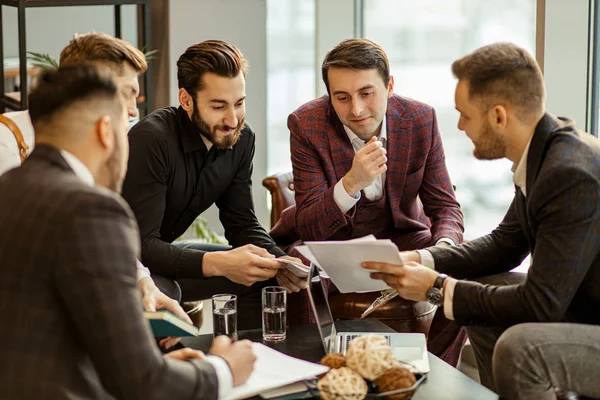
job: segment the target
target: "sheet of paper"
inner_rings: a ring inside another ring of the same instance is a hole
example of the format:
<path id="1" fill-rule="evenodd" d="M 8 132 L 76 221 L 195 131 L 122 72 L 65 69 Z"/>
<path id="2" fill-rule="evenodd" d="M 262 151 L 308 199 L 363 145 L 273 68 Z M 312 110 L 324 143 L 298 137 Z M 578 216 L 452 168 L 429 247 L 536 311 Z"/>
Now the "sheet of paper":
<path id="1" fill-rule="evenodd" d="M 299 251 L 301 255 L 308 259 L 311 262 L 321 269 L 322 269 L 318 261 L 308 247 L 309 246 L 303 245 L 301 245 L 294 248 Z"/>
<path id="2" fill-rule="evenodd" d="M 306 242 L 306 245 L 314 257 L 318 260 L 319 264 L 342 293 L 379 291 L 390 288 L 387 284 L 380 280 L 374 280 L 370 278 L 370 271 L 361 267 L 362 262 L 369 261 L 384 262 L 403 265 L 397 247 L 389 240 L 352 240 L 350 241 L 336 241 Z"/>
<path id="3" fill-rule="evenodd" d="M 329 371 L 328 367 L 291 357 L 268 347 L 260 343 L 253 343 L 253 350 L 257 358 L 254 370 L 246 383 L 234 388 L 227 399 L 232 400 L 242 399 L 253 396 L 260 393 L 295 382 L 311 378 Z"/>

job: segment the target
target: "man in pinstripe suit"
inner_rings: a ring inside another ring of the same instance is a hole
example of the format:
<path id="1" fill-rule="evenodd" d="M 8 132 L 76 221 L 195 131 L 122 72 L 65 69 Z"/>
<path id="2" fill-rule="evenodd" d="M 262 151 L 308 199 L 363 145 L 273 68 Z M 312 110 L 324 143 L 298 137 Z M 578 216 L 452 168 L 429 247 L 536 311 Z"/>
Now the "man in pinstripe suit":
<path id="1" fill-rule="evenodd" d="M 488 160 L 506 158 L 513 162 L 515 195 L 503 221 L 489 234 L 452 248 L 435 247 L 403 254 L 404 266 L 369 262 L 365 267 L 377 270 L 371 277 L 385 280 L 407 299 L 443 302 L 446 316 L 465 326 L 475 354 L 482 384 L 497 391 L 505 399 L 555 399 L 554 389 L 577 390 L 580 394 L 596 398 L 600 395 L 598 380 L 590 371 L 600 355 L 598 336 L 600 297 L 598 286 L 600 279 L 600 140 L 578 129 L 573 121 L 551 115 L 545 111 L 546 94 L 542 71 L 533 56 L 523 49 L 511 43 L 496 43 L 478 49 L 452 63 L 452 72 L 458 80 L 455 95 L 456 107 L 460 114 L 458 126 L 473 141 L 475 157 Z M 510 271 L 521 263 L 529 253 L 533 259 L 526 275 Z M 527 325 L 511 329 L 498 340 L 508 327 L 527 322 L 561 323 L 568 322 L 577 324 Z"/>
<path id="2" fill-rule="evenodd" d="M 231 387 L 244 382 L 252 371 L 255 358 L 248 341 L 232 343 L 225 337 L 217 338 L 208 357 L 187 348 L 163 357 L 156 346 L 148 325 L 143 317 L 139 292 L 136 287 L 136 257 L 140 251 L 137 226 L 127 205 L 114 191 L 120 191 L 127 163 L 127 113 L 118 85 L 110 72 L 88 65 L 79 65 L 41 74 L 38 87 L 30 94 L 30 116 L 36 132 L 36 149 L 21 167 L 10 171 L 0 178 L 0 254 L 2 261 L 0 275 L 0 399 L 165 399 L 215 399 L 226 396 Z M 95 181 L 104 181 L 110 190 L 94 186 Z"/>

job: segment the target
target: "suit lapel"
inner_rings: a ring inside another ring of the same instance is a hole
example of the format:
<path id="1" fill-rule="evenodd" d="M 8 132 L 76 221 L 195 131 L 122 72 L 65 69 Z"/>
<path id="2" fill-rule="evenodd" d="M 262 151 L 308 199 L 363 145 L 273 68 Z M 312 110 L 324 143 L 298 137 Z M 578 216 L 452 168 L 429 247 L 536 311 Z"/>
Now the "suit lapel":
<path id="1" fill-rule="evenodd" d="M 527 164 L 526 183 L 527 191 L 532 188 L 539 172 L 549 145 L 551 133 L 557 128 L 558 122 L 554 117 L 547 113 L 546 113 L 537 125 L 531 141 L 527 158 Z"/>
<path id="2" fill-rule="evenodd" d="M 546 113 L 537 125 L 532 138 L 527 156 L 526 185 L 528 196 L 523 195 L 522 191 L 518 187 L 516 195 L 517 199 L 516 207 L 516 211 L 525 233 L 532 253 L 535 246 L 535 227 L 531 225 L 534 223 L 529 217 L 530 213 L 529 206 L 532 195 L 532 190 L 544 160 L 548 148 L 551 142 L 550 138 L 558 125 L 558 120 L 554 117 Z"/>
<path id="3" fill-rule="evenodd" d="M 524 233 L 527 239 L 531 252 L 533 252 L 535 245 L 534 237 L 531 231 L 531 225 L 527 209 L 527 198 L 523 194 L 519 187 L 515 186 L 515 211 Z"/>
<path id="4" fill-rule="evenodd" d="M 337 182 L 350 170 L 355 153 L 351 143 L 343 127 L 343 125 L 337 116 L 330 102 L 328 113 L 328 117 L 332 123 L 328 124 L 327 123 L 328 131 L 326 136 L 329 142 L 329 149 L 334 168 L 336 174 Z"/>
<path id="5" fill-rule="evenodd" d="M 413 124 L 411 119 L 402 118 L 404 109 L 396 97 L 392 97 L 388 102 L 388 108 L 386 113 L 387 125 L 387 155 L 388 159 L 386 175 L 386 187 L 390 202 L 393 200 L 398 200 L 402 193 L 411 154 L 411 148 Z"/>

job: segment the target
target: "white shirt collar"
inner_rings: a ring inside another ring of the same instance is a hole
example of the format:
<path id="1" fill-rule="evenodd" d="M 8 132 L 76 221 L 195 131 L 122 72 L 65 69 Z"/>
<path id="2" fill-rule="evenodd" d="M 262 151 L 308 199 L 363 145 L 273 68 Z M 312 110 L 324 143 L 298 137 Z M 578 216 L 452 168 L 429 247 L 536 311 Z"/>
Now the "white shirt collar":
<path id="1" fill-rule="evenodd" d="M 65 150 L 60 150 L 61 154 L 70 167 L 79 178 L 87 184 L 91 186 L 95 186 L 95 181 L 93 175 L 84 163 L 71 153 Z"/>
<path id="2" fill-rule="evenodd" d="M 522 156 L 517 165 L 513 164 L 512 170 L 513 172 L 513 180 L 515 185 L 519 187 L 524 196 L 526 196 L 526 186 L 527 168 L 527 164 L 528 154 L 533 135 L 532 135 L 529 140 L 525 148 Z"/>
<path id="3" fill-rule="evenodd" d="M 385 146 L 385 143 L 387 139 L 387 130 L 386 117 L 385 114 L 382 121 L 380 133 L 378 137 L 378 140 L 383 142 Z M 359 140 L 362 143 L 364 143 L 350 128 L 345 125 L 343 125 L 345 131 L 351 143 L 354 143 L 355 140 Z"/>

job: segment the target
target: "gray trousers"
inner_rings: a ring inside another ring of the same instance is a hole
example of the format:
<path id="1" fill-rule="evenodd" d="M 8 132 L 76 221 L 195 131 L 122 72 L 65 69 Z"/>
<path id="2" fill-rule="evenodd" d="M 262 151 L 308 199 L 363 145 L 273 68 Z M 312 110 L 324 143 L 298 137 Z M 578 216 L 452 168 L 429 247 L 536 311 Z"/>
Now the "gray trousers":
<path id="1" fill-rule="evenodd" d="M 476 360 L 481 384 L 494 391 L 497 392 L 492 369 L 492 358 L 495 344 L 505 329 L 496 327 L 466 326 L 467 334 L 471 343 Z M 484 284 L 500 286 L 519 284 L 526 279 L 526 274 L 514 272 L 509 272 L 500 274 L 483 277 L 471 280 Z"/>
<path id="2" fill-rule="evenodd" d="M 493 370 L 499 394 L 505 399 L 556 399 L 555 390 L 573 391 L 582 396 L 600 399 L 600 326 L 564 323 L 528 323 L 511 327 L 502 334 L 496 345 L 493 358 Z"/>

